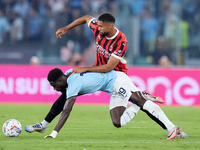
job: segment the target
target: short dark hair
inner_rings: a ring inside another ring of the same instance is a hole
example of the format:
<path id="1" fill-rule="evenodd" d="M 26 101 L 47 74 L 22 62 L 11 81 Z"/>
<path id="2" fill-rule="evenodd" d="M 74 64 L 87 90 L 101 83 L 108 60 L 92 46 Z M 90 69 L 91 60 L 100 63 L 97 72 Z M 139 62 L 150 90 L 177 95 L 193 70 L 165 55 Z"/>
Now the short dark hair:
<path id="1" fill-rule="evenodd" d="M 61 69 L 57 68 L 52 69 L 48 74 L 48 77 L 47 78 L 49 82 L 51 81 L 55 81 L 63 75 L 64 75 L 64 74 Z"/>
<path id="2" fill-rule="evenodd" d="M 109 13 L 105 13 L 101 15 L 100 15 L 98 19 L 100 21 L 104 22 L 108 22 L 115 23 L 115 17 Z"/>

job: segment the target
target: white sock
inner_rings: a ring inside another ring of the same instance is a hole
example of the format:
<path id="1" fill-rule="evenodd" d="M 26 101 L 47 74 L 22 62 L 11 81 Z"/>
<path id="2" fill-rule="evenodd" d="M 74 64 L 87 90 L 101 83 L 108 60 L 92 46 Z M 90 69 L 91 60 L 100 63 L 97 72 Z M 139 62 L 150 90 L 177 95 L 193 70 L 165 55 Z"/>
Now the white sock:
<path id="1" fill-rule="evenodd" d="M 121 127 L 125 126 L 128 122 L 130 122 L 140 109 L 140 107 L 134 104 L 132 105 L 128 108 L 125 110 L 120 119 L 120 121 Z"/>
<path id="2" fill-rule="evenodd" d="M 49 135 L 52 136 L 53 138 L 57 138 L 56 137 L 58 133 L 57 131 L 53 130 L 51 134 Z"/>
<path id="3" fill-rule="evenodd" d="M 47 127 L 49 123 L 50 122 L 48 122 L 45 120 L 44 120 L 41 122 L 43 127 L 46 128 L 47 128 Z"/>
<path id="4" fill-rule="evenodd" d="M 172 129 L 172 128 L 176 126 L 168 119 L 168 118 L 158 105 L 149 100 L 147 100 L 143 106 L 143 109 L 146 110 L 162 122 L 166 127 L 168 131 Z"/>

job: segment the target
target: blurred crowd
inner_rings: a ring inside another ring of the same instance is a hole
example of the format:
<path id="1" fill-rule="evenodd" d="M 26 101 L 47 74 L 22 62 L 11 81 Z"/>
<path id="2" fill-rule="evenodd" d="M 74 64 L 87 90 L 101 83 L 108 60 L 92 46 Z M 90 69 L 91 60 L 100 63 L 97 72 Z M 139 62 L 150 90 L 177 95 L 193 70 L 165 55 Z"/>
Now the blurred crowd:
<path id="1" fill-rule="evenodd" d="M 95 53 L 94 37 L 87 25 L 79 26 L 69 31 L 70 32 L 60 39 L 56 39 L 55 33 L 57 29 L 65 26 L 81 16 L 87 15 L 91 15 L 98 18 L 99 15 L 105 12 L 109 12 L 116 17 L 116 27 L 126 35 L 129 43 L 126 57 L 130 65 L 140 64 L 153 65 L 160 65 L 165 66 L 162 62 L 167 62 L 166 66 L 175 65 L 184 65 L 184 55 L 193 50 L 194 49 L 195 57 L 200 57 L 199 53 L 200 45 L 200 0 L 0 0 L 0 45 L 13 45 L 18 46 L 24 43 L 35 44 L 39 44 L 41 53 L 38 57 L 42 60 L 42 55 L 50 53 L 53 55 L 58 55 L 61 64 L 74 65 L 92 65 L 94 61 Z"/>

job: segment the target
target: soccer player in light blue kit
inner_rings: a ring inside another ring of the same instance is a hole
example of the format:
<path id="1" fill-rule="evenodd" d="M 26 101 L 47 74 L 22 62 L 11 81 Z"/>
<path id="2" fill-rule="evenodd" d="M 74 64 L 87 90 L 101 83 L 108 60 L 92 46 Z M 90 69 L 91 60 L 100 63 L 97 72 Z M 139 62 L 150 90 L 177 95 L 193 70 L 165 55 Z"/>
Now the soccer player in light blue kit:
<path id="1" fill-rule="evenodd" d="M 150 113 L 160 120 L 166 127 L 168 132 L 168 139 L 172 139 L 181 133 L 181 129 L 173 124 L 167 117 L 158 105 L 149 100 L 144 97 L 138 88 L 134 85 L 129 77 L 123 72 L 113 71 L 105 73 L 99 73 L 89 72 L 74 74 L 71 73 L 72 69 L 69 70 L 64 74 L 60 69 L 56 68 L 50 71 L 48 75 L 48 80 L 53 88 L 57 91 L 61 91 L 66 90 L 67 99 L 60 117 L 56 126 L 50 135 L 45 136 L 45 138 L 56 138 L 58 133 L 65 123 L 69 116 L 73 106 L 76 100 L 76 97 L 82 95 L 92 93 L 98 91 L 103 91 L 109 93 L 111 97 L 109 106 L 111 118 L 113 123 L 115 127 L 122 127 L 132 120 L 132 118 L 136 115 L 138 111 L 142 108 Z M 31 131 L 32 126 L 30 125 L 25 127 L 25 129 L 27 132 Z M 134 104 L 127 108 L 128 101 Z"/>

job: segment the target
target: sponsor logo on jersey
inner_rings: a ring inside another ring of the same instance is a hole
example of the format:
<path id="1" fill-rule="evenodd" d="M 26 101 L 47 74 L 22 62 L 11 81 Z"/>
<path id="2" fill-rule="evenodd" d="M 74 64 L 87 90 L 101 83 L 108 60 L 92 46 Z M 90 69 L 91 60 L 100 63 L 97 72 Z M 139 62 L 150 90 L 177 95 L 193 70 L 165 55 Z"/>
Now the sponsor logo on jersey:
<path id="1" fill-rule="evenodd" d="M 97 52 L 102 54 L 103 55 L 105 56 L 103 57 L 110 58 L 111 54 L 112 53 L 110 53 L 104 49 L 101 45 L 97 44 L 99 43 L 97 41 L 96 44 Z"/>

